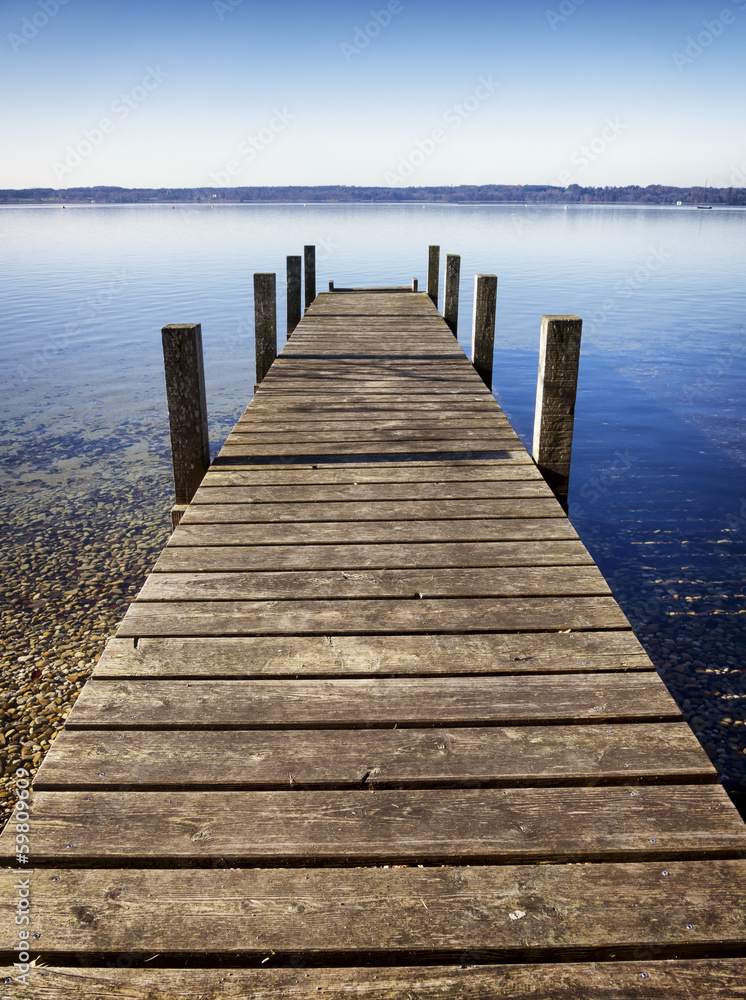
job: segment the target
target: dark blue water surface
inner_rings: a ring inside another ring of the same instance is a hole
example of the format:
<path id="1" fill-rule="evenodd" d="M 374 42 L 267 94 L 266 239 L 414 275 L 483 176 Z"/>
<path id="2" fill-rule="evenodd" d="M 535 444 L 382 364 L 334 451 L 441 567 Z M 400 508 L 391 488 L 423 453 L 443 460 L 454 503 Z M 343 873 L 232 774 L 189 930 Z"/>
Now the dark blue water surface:
<path id="1" fill-rule="evenodd" d="M 49 489 L 84 493 L 94 483 L 136 482 L 144 491 L 162 489 L 170 475 L 159 328 L 171 322 L 202 322 L 213 453 L 249 399 L 253 382 L 253 271 L 278 272 L 278 316 L 284 317 L 284 258 L 313 242 L 318 248 L 318 284 L 406 284 L 416 275 L 424 286 L 428 244 L 463 255 L 459 342 L 469 348 L 474 273 L 498 273 L 499 293 L 494 392 L 526 444 L 531 440 L 541 315 L 575 313 L 584 321 L 569 514 L 666 681 L 730 787 L 746 789 L 744 742 L 744 570 L 746 566 L 746 302 L 746 211 L 614 207 L 244 205 L 156 206 L 0 207 L 0 296 L 5 388 L 0 404 L 5 443 L 0 468 L 5 494 L 21 507 Z"/>

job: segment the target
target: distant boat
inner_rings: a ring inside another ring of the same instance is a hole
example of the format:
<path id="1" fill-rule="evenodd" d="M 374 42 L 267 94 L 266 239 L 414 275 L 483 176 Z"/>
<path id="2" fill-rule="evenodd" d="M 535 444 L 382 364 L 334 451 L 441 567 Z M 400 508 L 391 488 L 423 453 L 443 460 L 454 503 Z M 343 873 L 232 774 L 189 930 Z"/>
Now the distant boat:
<path id="1" fill-rule="evenodd" d="M 705 204 L 701 204 L 696 206 L 697 209 L 704 210 L 711 210 L 713 205 Z M 709 178 L 706 178 L 705 189 L 705 194 L 707 191 Z"/>

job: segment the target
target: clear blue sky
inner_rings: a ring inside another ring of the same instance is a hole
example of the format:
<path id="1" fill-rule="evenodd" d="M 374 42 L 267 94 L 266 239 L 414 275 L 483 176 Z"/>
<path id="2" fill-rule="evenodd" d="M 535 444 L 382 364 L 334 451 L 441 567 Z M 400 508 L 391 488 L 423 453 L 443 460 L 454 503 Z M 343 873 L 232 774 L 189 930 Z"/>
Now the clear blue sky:
<path id="1" fill-rule="evenodd" d="M 649 184 L 746 186 L 746 129 L 746 0 L 581 0 L 379 0 L 375 3 L 302 0 L 4 0 L 0 9 L 0 123 L 0 187 L 93 185 L 182 186 L 293 184 L 453 184 L 510 183 Z"/>

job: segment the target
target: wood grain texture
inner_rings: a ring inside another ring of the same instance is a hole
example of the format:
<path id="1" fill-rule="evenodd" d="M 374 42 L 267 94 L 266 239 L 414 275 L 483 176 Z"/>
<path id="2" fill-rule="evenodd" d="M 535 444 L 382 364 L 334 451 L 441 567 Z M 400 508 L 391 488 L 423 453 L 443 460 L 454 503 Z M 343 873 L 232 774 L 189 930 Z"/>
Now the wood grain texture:
<path id="1" fill-rule="evenodd" d="M 632 632 L 598 632 L 410 635 L 249 637 L 149 638 L 111 639 L 94 670 L 95 677 L 205 677 L 226 678 L 328 676 L 417 676 L 543 673 L 572 673 L 653 671 L 653 664 Z"/>
<path id="2" fill-rule="evenodd" d="M 409 461 L 409 457 L 431 455 L 435 458 L 483 457 L 500 458 L 506 452 L 518 450 L 521 446 L 519 438 L 485 436 L 481 439 L 462 439 L 455 431 L 449 437 L 445 431 L 441 439 L 424 439 L 413 436 L 395 441 L 308 441 L 303 448 L 296 443 L 281 441 L 265 444 L 247 435 L 236 441 L 231 435 L 218 454 L 218 460 L 240 457 L 250 457 L 254 458 L 291 456 L 295 461 L 309 461 L 308 456 L 331 456 L 358 456 L 356 460 L 376 461 L 387 456 L 398 456 L 401 461 Z"/>
<path id="3" fill-rule="evenodd" d="M 388 967 L 321 969 L 303 967 L 276 969 L 266 966 L 260 969 L 138 968 L 114 968 L 36 967 L 31 970 L 29 986 L 14 984 L 13 996 L 19 1000 L 160 1000 L 319 1000 L 403 1000 L 511 1000 L 685 1000 L 698 997 L 714 1000 L 742 1000 L 746 992 L 746 959 L 681 960 L 509 965 L 469 965 L 481 959 L 472 951 L 463 956 L 467 967 Z"/>
<path id="4" fill-rule="evenodd" d="M 378 395 L 366 393 L 338 393 L 323 397 L 317 393 L 311 398 L 298 394 L 271 392 L 264 387 L 253 397 L 244 414 L 248 417 L 255 417 L 263 413 L 294 414 L 304 419 L 310 419 L 309 402 L 322 403 L 324 411 L 334 415 L 349 414 L 363 411 L 367 414 L 374 413 L 390 418 L 408 413 L 417 416 L 425 414 L 432 416 L 442 412 L 455 412 L 471 415 L 478 413 L 493 415 L 501 411 L 493 396 L 453 395 L 444 400 L 424 397 L 414 400 L 405 394 L 396 397 L 389 395 L 383 398 Z"/>
<path id="5" fill-rule="evenodd" d="M 155 573 L 198 572 L 227 572 L 261 570 L 311 570 L 326 571 L 344 569 L 414 569 L 427 567 L 445 569 L 450 567 L 573 566 L 593 564 L 590 556 L 580 541 L 541 542 L 451 543 L 368 545 L 269 545 L 200 547 L 169 547 L 164 550 L 155 566 Z"/>
<path id="6" fill-rule="evenodd" d="M 352 522 L 369 521 L 415 520 L 427 522 L 446 519 L 469 520 L 511 518 L 564 517 L 562 509 L 552 496 L 531 497 L 517 504 L 514 500 L 465 500 L 373 501 L 354 503 L 341 502 L 244 504 L 240 503 L 190 505 L 182 520 L 183 524 L 212 523 L 269 523 L 322 521 L 333 522 L 348 521 Z M 536 488 L 530 483 L 525 492 L 536 494 Z"/>
<path id="7" fill-rule="evenodd" d="M 348 600 L 222 601 L 165 601 L 154 603 L 139 600 L 131 605 L 117 632 L 118 637 L 152 636 L 313 635 L 375 633 L 386 634 L 443 632 L 544 631 L 629 628 L 629 624 L 615 601 L 609 597 L 555 597 L 436 599 L 413 597 L 409 599 Z"/>
<path id="8" fill-rule="evenodd" d="M 138 595 L 138 601 L 178 601 L 291 600 L 403 598 L 507 597 L 589 595 L 610 595 L 610 590 L 599 570 L 592 566 L 564 566 L 560 574 L 555 567 L 530 567 L 424 569 L 361 569 L 296 571 L 226 572 L 206 572 L 152 573 Z"/>
<path id="9" fill-rule="evenodd" d="M 170 865 L 182 859 L 196 865 L 218 858 L 242 865 L 337 864 L 515 864 L 605 861 L 683 860 L 701 857 L 746 857 L 746 828 L 720 786 L 638 786 L 631 791 L 628 787 L 321 791 L 193 791 L 35 792 L 33 804 L 34 863 L 95 865 L 106 862 Z M 15 856 L 15 832 L 8 829 L 0 837 L 0 857 L 10 864 Z"/>
<path id="10" fill-rule="evenodd" d="M 287 489 L 294 486 L 319 491 L 323 486 L 338 487 L 349 486 L 355 488 L 378 485 L 420 485 L 426 490 L 432 486 L 458 486 L 516 480 L 534 480 L 540 475 L 530 459 L 518 461 L 519 453 L 511 453 L 515 456 L 509 460 L 484 464 L 471 462 L 450 464 L 437 462 L 415 463 L 379 463 L 373 466 L 356 463 L 270 466 L 266 465 L 247 469 L 212 466 L 203 482 L 205 487 L 251 487 L 257 489 L 275 487 Z"/>
<path id="11" fill-rule="evenodd" d="M 496 960 L 581 959 L 612 953 L 624 959 L 640 948 L 657 957 L 685 956 L 712 946 L 733 950 L 746 948 L 746 861 L 709 861 L 418 868 L 175 870 L 144 869 L 79 870 L 62 868 L 31 871 L 35 908 L 36 951 L 45 957 L 64 953 L 107 952 L 155 955 L 167 950 L 178 955 L 242 954 L 391 955 L 403 957 L 424 953 L 452 959 L 477 952 Z M 7 951 L 15 942 L 13 922 L 15 871 L 1 871 L 0 876 L 0 947 Z"/>
<path id="12" fill-rule="evenodd" d="M 359 522 L 354 524 L 354 538 L 358 544 L 405 543 L 436 543 L 574 540 L 578 535 L 565 517 L 527 518 L 408 521 L 404 520 Z M 308 521 L 299 523 L 286 522 L 281 525 L 256 523 L 181 523 L 168 542 L 168 546 L 203 546 L 295 544 L 330 544 L 349 543 L 352 529 L 351 522 Z"/>
<path id="13" fill-rule="evenodd" d="M 225 445 L 237 446 L 252 442 L 264 444 L 277 443 L 319 444 L 324 443 L 352 443 L 358 446 L 372 442 L 380 445 L 413 440 L 430 441 L 456 440 L 467 446 L 473 440 L 480 442 L 488 440 L 493 448 L 503 447 L 505 442 L 514 444 L 518 439 L 513 430 L 507 426 L 489 427 L 456 427 L 449 425 L 432 428 L 414 425 L 407 428 L 381 428 L 374 426 L 348 426 L 340 429 L 327 426 L 306 428 L 298 427 L 278 432 L 266 423 L 262 431 L 240 423 L 229 437 Z"/>
<path id="14" fill-rule="evenodd" d="M 68 728 L 296 728 L 352 728 L 545 723 L 563 721 L 679 721 L 681 714 L 657 675 L 646 673 L 617 674 L 434 678 L 248 681 L 202 680 L 90 680 L 77 700 L 67 722 Z"/>
<path id="15" fill-rule="evenodd" d="M 481 787 L 546 786 L 714 782 L 717 774 L 688 725 L 673 722 L 664 724 L 564 725 L 411 730 L 296 731 L 290 741 L 286 732 L 258 731 L 63 731 L 55 741 L 54 751 L 43 761 L 35 783 L 36 790 L 88 788 L 111 789 L 201 788 L 205 790 L 262 789 Z"/>
<path id="16" fill-rule="evenodd" d="M 294 485 L 269 487 L 232 485 L 228 486 L 201 486 L 193 500 L 194 504 L 256 503 L 331 503 L 348 502 L 357 504 L 371 502 L 469 500 L 546 497 L 551 496 L 551 492 L 544 482 L 531 476 L 523 478 L 520 467 L 514 471 L 514 478 L 494 481 L 433 483 L 349 484 L 309 486 Z"/>

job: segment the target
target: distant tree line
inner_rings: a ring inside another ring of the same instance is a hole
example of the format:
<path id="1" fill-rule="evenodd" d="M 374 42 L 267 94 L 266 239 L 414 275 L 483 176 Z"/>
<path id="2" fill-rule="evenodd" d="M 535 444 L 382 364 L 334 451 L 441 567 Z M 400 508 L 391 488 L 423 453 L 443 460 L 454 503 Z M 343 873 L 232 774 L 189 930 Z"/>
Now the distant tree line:
<path id="1" fill-rule="evenodd" d="M 698 205 L 746 206 L 746 188 L 674 187 L 660 185 L 613 187 L 582 187 L 574 183 L 567 188 L 547 185 L 495 185 L 428 186 L 427 187 L 321 186 L 159 188 L 130 188 L 103 186 L 57 189 L 46 188 L 0 189 L 0 204 L 47 204 L 84 203 L 107 204 L 140 203 L 217 203 L 221 202 L 268 203 L 272 202 L 295 203 L 461 203 L 594 204 Z"/>

